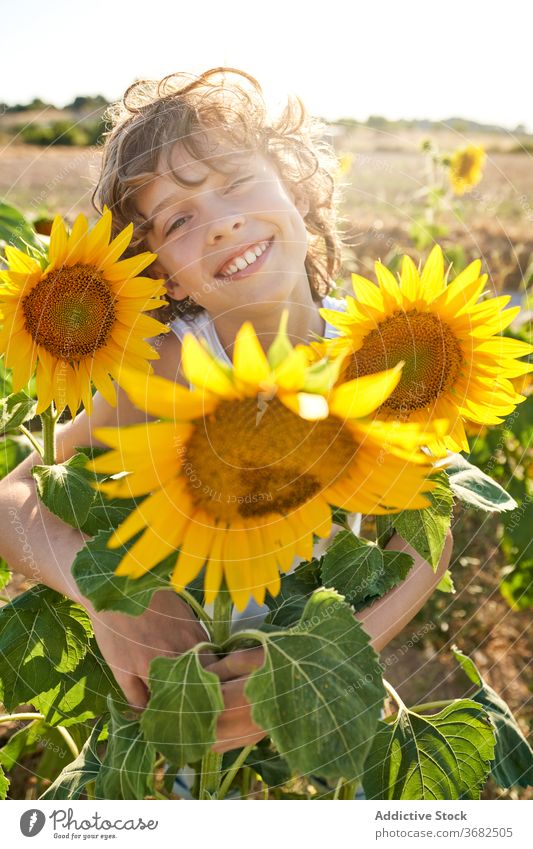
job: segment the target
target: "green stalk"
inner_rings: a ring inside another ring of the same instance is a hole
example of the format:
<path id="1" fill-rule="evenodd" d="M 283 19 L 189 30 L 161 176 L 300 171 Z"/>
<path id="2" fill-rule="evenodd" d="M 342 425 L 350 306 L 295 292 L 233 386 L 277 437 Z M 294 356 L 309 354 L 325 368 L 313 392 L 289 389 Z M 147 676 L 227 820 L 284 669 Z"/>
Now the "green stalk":
<path id="1" fill-rule="evenodd" d="M 24 713 L 17 713 L 4 715 L 0 716 L 0 723 L 24 721 L 34 722 L 45 718 L 42 713 L 32 712 L 28 712 Z M 64 741 L 73 756 L 74 759 L 79 756 L 79 751 L 74 740 L 66 728 L 62 726 L 54 726 Z"/>
<path id="2" fill-rule="evenodd" d="M 202 606 L 197 602 L 193 595 L 186 590 L 183 589 L 179 591 L 179 595 L 191 608 L 196 614 L 199 620 L 203 622 L 207 629 L 210 639 L 214 641 L 213 628 L 213 622 Z"/>
<path id="3" fill-rule="evenodd" d="M 247 757 L 254 748 L 255 744 L 243 748 L 241 752 L 226 773 L 220 787 L 218 799 L 223 799 L 229 790 L 236 774 L 243 764 Z"/>
<path id="4" fill-rule="evenodd" d="M 43 458 L 44 449 L 28 428 L 27 429 L 22 423 L 19 427 L 20 432 L 24 434 L 31 444 L 37 453 Z"/>
<path id="5" fill-rule="evenodd" d="M 55 439 L 54 435 L 55 425 L 58 417 L 55 413 L 52 405 L 41 413 L 42 430 L 43 440 L 43 461 L 44 465 L 51 465 L 55 464 Z"/>
<path id="6" fill-rule="evenodd" d="M 223 585 L 215 600 L 212 624 L 212 637 L 215 644 L 220 647 L 224 646 L 230 634 L 233 608 L 231 597 Z M 202 759 L 201 768 L 199 800 L 218 798 L 221 776 L 222 755 L 209 750 Z"/>

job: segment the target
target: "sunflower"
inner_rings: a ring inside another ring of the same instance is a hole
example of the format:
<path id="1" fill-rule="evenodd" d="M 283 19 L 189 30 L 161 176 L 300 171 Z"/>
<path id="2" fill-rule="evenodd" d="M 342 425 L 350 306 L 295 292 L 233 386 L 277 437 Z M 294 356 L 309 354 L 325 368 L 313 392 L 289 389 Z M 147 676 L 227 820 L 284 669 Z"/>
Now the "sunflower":
<path id="1" fill-rule="evenodd" d="M 341 362 L 320 361 L 310 366 L 303 346 L 291 347 L 283 324 L 266 356 L 249 321 L 237 333 L 233 366 L 223 364 L 191 334 L 183 339 L 182 368 L 195 389 L 191 391 L 161 377 L 132 375 L 122 383 L 133 404 L 164 420 L 121 429 L 97 428 L 94 435 L 113 449 L 90 463 L 94 472 L 130 472 L 98 487 L 112 497 L 148 495 L 110 537 L 110 547 L 118 547 L 143 530 L 119 564 L 117 574 L 138 577 L 179 548 L 171 583 L 179 592 L 206 566 L 204 587 L 208 604 L 215 598 L 224 579 L 237 609 L 243 609 L 251 597 L 262 604 L 267 589 L 274 596 L 280 589 L 279 569 L 288 571 L 296 556 L 311 559 L 314 533 L 327 538 L 332 526 L 331 504 L 353 511 L 385 513 L 428 505 L 423 493 L 432 489 L 430 460 L 418 450 L 420 427 L 367 421 L 366 417 L 392 392 L 400 377 L 399 367 L 334 388 Z"/>
<path id="2" fill-rule="evenodd" d="M 427 427 L 435 419 L 449 420 L 449 434 L 431 444 L 434 450 L 469 450 L 463 422 L 467 420 L 480 424 L 498 424 L 524 399 L 513 387 L 511 379 L 531 371 L 533 366 L 516 359 L 533 351 L 530 344 L 495 334 L 508 326 L 518 313 L 519 308 L 503 309 L 511 298 L 504 296 L 478 302 L 487 278 L 480 274 L 481 261 L 474 261 L 450 283 L 446 283 L 442 251 L 435 245 L 420 275 L 409 256 L 404 258 L 399 282 L 379 261 L 375 266 L 378 285 L 358 275 L 352 275 L 354 290 L 357 300 L 347 296 L 347 311 L 343 313 L 325 309 L 320 310 L 322 317 L 339 329 L 341 336 L 317 346 L 321 354 L 346 355 L 345 364 L 341 380 L 378 373 L 403 361 L 404 365 L 397 387 L 377 409 L 376 418 L 419 423 Z"/>
<path id="3" fill-rule="evenodd" d="M 8 270 L 0 273 L 0 307 L 5 317 L 0 335 L 0 353 L 5 353 L 5 364 L 13 370 L 13 391 L 18 391 L 27 384 L 35 369 L 38 401 L 37 413 L 43 412 L 53 401 L 59 413 L 68 405 L 74 418 L 81 400 L 89 414 L 92 407 L 91 381 L 111 405 L 116 405 L 116 392 L 110 376 L 118 380 L 121 362 L 135 368 L 152 370 L 147 361 L 159 356 L 144 339 L 168 331 L 167 327 L 143 313 L 167 302 L 157 297 L 165 292 L 161 281 L 136 276 L 155 260 L 155 255 L 147 252 L 118 262 L 131 239 L 134 225 L 129 225 L 110 242 L 112 218 L 108 208 L 90 233 L 85 215 L 78 215 L 69 236 L 61 216 L 54 218 L 45 268 L 35 259 L 9 245 L 5 248 Z"/>
<path id="4" fill-rule="evenodd" d="M 449 179 L 453 190 L 456 195 L 462 195 L 469 191 L 481 181 L 485 157 L 484 147 L 471 145 L 467 145 L 466 147 L 456 150 L 450 158 L 449 175 Z"/>

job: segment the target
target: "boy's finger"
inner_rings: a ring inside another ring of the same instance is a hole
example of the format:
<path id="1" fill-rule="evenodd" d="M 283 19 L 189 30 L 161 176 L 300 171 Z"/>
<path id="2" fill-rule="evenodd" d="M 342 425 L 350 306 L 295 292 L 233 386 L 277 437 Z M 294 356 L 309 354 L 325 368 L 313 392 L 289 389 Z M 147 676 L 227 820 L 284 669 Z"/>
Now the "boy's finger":
<path id="1" fill-rule="evenodd" d="M 143 710 L 146 706 L 148 701 L 149 695 L 148 689 L 144 683 L 138 676 L 129 676 L 117 680 L 127 700 L 131 707 L 137 710 Z"/>
<path id="2" fill-rule="evenodd" d="M 208 670 L 217 674 L 222 682 L 232 680 L 248 674 L 261 667 L 264 663 L 264 651 L 262 647 L 239 650 L 230 653 L 220 660 L 206 667 Z"/>
<path id="3" fill-rule="evenodd" d="M 244 687 L 248 676 L 226 682 L 222 686 L 225 708 L 219 716 L 217 724 L 217 739 L 213 747 L 214 752 L 221 753 L 253 744 L 259 742 L 267 733 L 253 721 L 251 714 L 251 708 L 244 693 Z"/>

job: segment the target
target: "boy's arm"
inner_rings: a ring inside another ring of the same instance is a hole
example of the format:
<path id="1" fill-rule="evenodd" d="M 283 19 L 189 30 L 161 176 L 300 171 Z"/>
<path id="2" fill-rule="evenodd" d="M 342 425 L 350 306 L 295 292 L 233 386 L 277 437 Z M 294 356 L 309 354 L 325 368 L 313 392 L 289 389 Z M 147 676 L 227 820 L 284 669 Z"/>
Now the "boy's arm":
<path id="1" fill-rule="evenodd" d="M 378 653 L 402 630 L 421 608 L 433 592 L 449 566 L 452 552 L 453 542 L 452 531 L 448 531 L 443 552 L 436 571 L 399 535 L 395 534 L 386 546 L 387 549 L 409 553 L 413 557 L 414 563 L 406 579 L 376 602 L 355 615 L 371 638 L 371 644 Z"/>
<path id="2" fill-rule="evenodd" d="M 43 583 L 84 606 L 89 613 L 100 650 L 131 704 L 141 707 L 146 704 L 148 671 L 152 658 L 163 654 L 178 655 L 206 639 L 206 634 L 190 608 L 171 590 L 156 592 L 148 609 L 138 617 L 112 612 L 96 612 L 88 599 L 82 597 L 71 573 L 71 566 L 77 553 L 83 546 L 86 538 L 84 534 L 66 524 L 46 509 L 36 494 L 35 482 L 31 474 L 31 466 L 42 463 L 40 457 L 34 452 L 0 482 L 0 554 L 13 570 L 36 582 Z M 74 454 L 76 446 L 101 445 L 92 435 L 93 428 L 100 426 L 121 426 L 150 419 L 145 413 L 136 410 L 119 388 L 117 407 L 110 407 L 99 394 L 95 394 L 91 418 L 82 411 L 73 422 L 58 427 L 56 447 L 58 463 Z M 165 367 L 172 370 L 166 358 Z M 208 654 L 206 662 L 215 658 Z"/>
<path id="3" fill-rule="evenodd" d="M 378 653 L 397 635 L 422 607 L 437 586 L 449 565 L 452 553 L 453 537 L 449 530 L 443 551 L 436 573 L 431 567 L 412 547 L 396 533 L 385 548 L 408 553 L 414 558 L 414 563 L 406 579 L 399 585 L 369 607 L 355 615 L 370 636 L 372 645 Z M 264 664 L 263 648 L 236 650 L 210 666 L 209 670 L 219 675 L 222 685 L 225 708 L 219 718 L 217 728 L 217 741 L 213 750 L 222 753 L 238 747 L 250 745 L 262 739 L 266 733 L 252 721 L 250 705 L 243 692 L 249 674 Z"/>

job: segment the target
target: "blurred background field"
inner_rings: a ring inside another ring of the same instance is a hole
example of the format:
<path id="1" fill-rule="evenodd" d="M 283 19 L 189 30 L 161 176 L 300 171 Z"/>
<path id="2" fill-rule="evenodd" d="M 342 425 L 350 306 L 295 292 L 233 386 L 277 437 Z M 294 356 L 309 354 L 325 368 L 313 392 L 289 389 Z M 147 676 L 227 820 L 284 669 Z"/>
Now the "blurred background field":
<path id="1" fill-rule="evenodd" d="M 351 270 L 372 278 L 374 261 L 380 259 L 394 269 L 403 253 L 426 257 L 436 232 L 456 271 L 479 256 L 489 276 L 488 291 L 510 294 L 513 302 L 523 304 L 524 313 L 511 332 L 530 339 L 528 292 L 533 279 L 533 137 L 521 131 L 492 130 L 457 121 L 418 126 L 412 122 L 387 122 L 376 117 L 361 125 L 348 122 L 328 125 L 327 134 L 343 161 L 341 211 L 346 244 L 339 288 L 348 290 Z M 529 397 L 505 426 L 471 433 L 472 460 L 493 475 L 515 497 L 520 506 L 513 514 L 466 513 L 457 507 L 453 528 L 455 544 L 452 570 L 456 593 L 439 592 L 382 654 L 388 677 L 408 704 L 467 695 L 471 690 L 448 650 L 453 643 L 471 655 L 484 677 L 507 701 L 527 735 L 533 725 L 531 608 L 533 600 L 532 496 L 533 492 L 533 398 L 527 379 L 519 386 Z M 37 109 L 4 113 L 0 118 L 0 200 L 17 207 L 46 234 L 52 216 L 60 212 L 71 224 L 79 211 L 96 218 L 91 202 L 101 154 L 98 144 L 86 144 L 90 130 L 97 139 L 102 128 L 99 109 L 90 104 L 84 118 L 83 109 L 53 112 L 39 104 Z M 487 153 L 482 181 L 459 200 L 443 195 L 438 198 L 438 217 L 428 215 L 428 189 L 435 177 L 429 157 L 421 151 L 428 139 L 433 152 L 445 153 L 468 144 L 482 146 Z M 33 798 L 37 781 L 32 763 L 21 759 L 18 798 Z M 2 445 L 3 474 L 21 458 L 19 443 Z M 488 798 L 533 798 L 532 791 L 503 791 L 490 784 L 485 793 Z M 5 601 L 26 588 L 26 583 L 16 574 L 1 592 Z M 55 126 L 60 138 L 52 140 L 41 133 L 36 145 L 35 127 Z M 6 725 L 0 727 L 0 743 L 13 731 Z"/>

